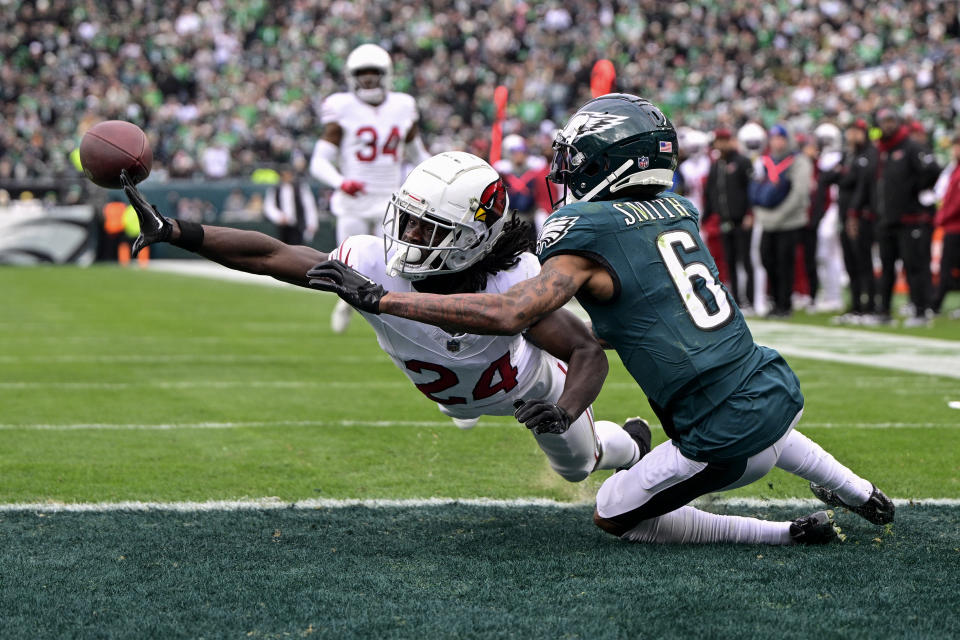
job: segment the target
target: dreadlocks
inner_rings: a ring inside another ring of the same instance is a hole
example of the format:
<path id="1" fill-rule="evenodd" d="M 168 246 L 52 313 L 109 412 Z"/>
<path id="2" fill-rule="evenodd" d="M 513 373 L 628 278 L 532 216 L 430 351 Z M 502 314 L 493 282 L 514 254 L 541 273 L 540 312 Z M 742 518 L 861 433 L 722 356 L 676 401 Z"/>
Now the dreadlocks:
<path id="1" fill-rule="evenodd" d="M 420 292 L 445 294 L 478 292 L 485 288 L 488 276 L 507 270 L 517 265 L 521 254 L 533 249 L 532 235 L 529 223 L 513 215 L 504 224 L 503 233 L 488 254 L 465 271 L 432 276 L 413 283 L 414 288 Z"/>

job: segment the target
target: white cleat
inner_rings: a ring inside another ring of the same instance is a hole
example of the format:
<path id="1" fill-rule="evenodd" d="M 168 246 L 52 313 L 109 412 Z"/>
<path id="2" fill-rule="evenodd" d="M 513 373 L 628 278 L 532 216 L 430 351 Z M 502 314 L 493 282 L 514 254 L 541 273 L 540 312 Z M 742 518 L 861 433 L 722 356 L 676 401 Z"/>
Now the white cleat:
<path id="1" fill-rule="evenodd" d="M 467 418 L 463 419 L 457 418 L 451 418 L 454 425 L 463 430 L 471 429 L 477 425 L 479 421 L 479 418 Z"/>
<path id="2" fill-rule="evenodd" d="M 349 325 L 352 318 L 353 308 L 347 303 L 339 299 L 331 316 L 331 327 L 334 333 L 341 334 L 345 332 Z"/>

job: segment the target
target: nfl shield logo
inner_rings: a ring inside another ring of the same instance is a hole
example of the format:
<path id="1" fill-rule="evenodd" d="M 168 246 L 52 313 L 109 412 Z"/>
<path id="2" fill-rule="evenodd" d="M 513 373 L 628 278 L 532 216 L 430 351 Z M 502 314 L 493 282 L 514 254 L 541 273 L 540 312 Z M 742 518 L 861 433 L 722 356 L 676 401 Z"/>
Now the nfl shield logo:
<path id="1" fill-rule="evenodd" d="M 637 159 L 637 164 L 639 169 L 643 170 L 649 168 L 649 158 L 646 156 L 642 156 Z"/>
<path id="2" fill-rule="evenodd" d="M 672 153 L 672 141 L 659 141 L 659 151 L 663 153 Z"/>
<path id="3" fill-rule="evenodd" d="M 447 342 L 446 347 L 448 351 L 454 353 L 460 351 L 460 344 L 461 344 L 459 339 L 454 338 L 452 339 L 448 339 Z"/>

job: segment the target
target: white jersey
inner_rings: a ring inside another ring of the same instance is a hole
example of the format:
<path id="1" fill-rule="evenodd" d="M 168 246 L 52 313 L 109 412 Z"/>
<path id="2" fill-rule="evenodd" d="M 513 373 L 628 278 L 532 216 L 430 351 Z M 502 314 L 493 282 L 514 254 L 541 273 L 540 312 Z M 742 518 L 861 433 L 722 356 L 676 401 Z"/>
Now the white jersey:
<path id="1" fill-rule="evenodd" d="M 331 196 L 331 210 L 335 216 L 348 215 L 382 219 L 391 195 L 398 189 L 402 181 L 402 169 L 406 137 L 418 119 L 416 105 L 412 95 L 390 91 L 383 103 L 375 106 L 361 100 L 351 91 L 331 94 L 323 102 L 321 108 L 321 124 L 336 123 L 342 128 L 339 164 L 340 173 L 347 179 L 362 181 L 365 185 L 364 192 L 352 197 L 338 190 Z"/>
<path id="2" fill-rule="evenodd" d="M 685 197 L 691 201 L 698 211 L 703 212 L 705 184 L 711 165 L 711 160 L 707 154 L 698 154 L 688 158 L 681 163 L 678 168 L 684 178 Z"/>
<path id="3" fill-rule="evenodd" d="M 543 398 L 552 395 L 551 386 L 557 377 L 551 369 L 556 366 L 565 371 L 564 365 L 519 335 L 511 336 L 452 334 L 431 325 L 386 314 L 378 315 L 360 312 L 375 331 L 380 346 L 422 393 L 438 404 L 442 413 L 459 418 L 471 418 L 483 415 L 514 415 L 514 401 Z M 414 292 L 411 281 L 387 275 L 383 240 L 372 236 L 353 236 L 342 243 L 330 256 L 357 270 L 390 292 Z M 538 260 L 531 253 L 524 253 L 515 267 L 489 276 L 484 293 L 502 293 L 517 283 L 537 275 L 540 269 Z"/>

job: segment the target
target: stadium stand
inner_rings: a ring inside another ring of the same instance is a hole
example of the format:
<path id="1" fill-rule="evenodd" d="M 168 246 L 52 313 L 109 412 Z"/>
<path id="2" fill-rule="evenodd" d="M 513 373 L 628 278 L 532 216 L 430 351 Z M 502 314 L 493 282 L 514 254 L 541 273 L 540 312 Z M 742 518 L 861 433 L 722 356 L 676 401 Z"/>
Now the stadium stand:
<path id="1" fill-rule="evenodd" d="M 308 153 L 319 131 L 316 109 L 324 96 L 343 87 L 340 71 L 347 53 L 359 42 L 378 42 L 394 56 L 396 88 L 417 96 L 425 139 L 432 150 L 465 149 L 486 155 L 495 87 L 504 83 L 510 90 L 510 117 L 503 132 L 524 134 L 534 145 L 546 145 L 553 127 L 589 96 L 590 70 L 597 59 L 608 58 L 617 66 L 617 89 L 645 95 L 663 105 L 678 124 L 704 129 L 739 126 L 748 119 L 789 122 L 802 131 L 826 117 L 842 122 L 892 104 L 903 108 L 904 115 L 922 122 L 943 150 L 947 150 L 960 104 L 960 67 L 950 63 L 960 55 L 958 8 L 946 0 L 827 1 L 658 3 L 652 0 L 605 0 L 576 3 L 505 1 L 404 3 L 388 0 L 353 3 L 342 0 L 305 0 L 276 4 L 264 0 L 142 1 L 5 0 L 0 29 L 0 181 L 77 175 L 69 156 L 87 125 L 106 118 L 133 120 L 150 133 L 157 165 L 175 177 L 201 176 L 208 148 L 229 150 L 228 175 L 247 177 L 257 168 L 289 163 L 295 155 Z"/>

